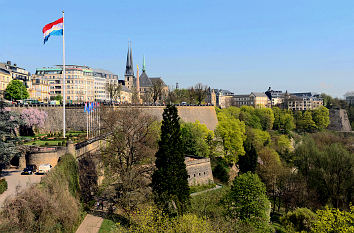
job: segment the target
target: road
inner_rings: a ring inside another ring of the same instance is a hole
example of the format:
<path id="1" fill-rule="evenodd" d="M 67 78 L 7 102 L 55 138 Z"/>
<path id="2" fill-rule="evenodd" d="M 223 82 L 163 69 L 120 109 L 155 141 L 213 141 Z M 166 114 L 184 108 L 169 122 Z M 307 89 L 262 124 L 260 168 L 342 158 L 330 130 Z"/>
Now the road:
<path id="1" fill-rule="evenodd" d="M 0 208 L 2 208 L 4 203 L 5 199 L 9 197 L 13 197 L 19 192 L 23 190 L 30 185 L 35 183 L 39 183 L 43 175 L 21 175 L 22 170 L 10 169 L 8 170 L 4 170 L 2 174 L 2 178 L 5 178 L 8 184 L 8 189 L 2 194 L 0 194 Z"/>

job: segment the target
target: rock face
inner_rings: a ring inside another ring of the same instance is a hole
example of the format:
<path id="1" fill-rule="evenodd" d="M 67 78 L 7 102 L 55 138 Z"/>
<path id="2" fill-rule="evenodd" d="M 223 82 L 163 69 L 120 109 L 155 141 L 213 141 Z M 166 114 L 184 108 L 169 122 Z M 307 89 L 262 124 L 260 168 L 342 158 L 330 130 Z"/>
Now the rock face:
<path id="1" fill-rule="evenodd" d="M 197 120 L 201 123 L 206 125 L 210 130 L 214 130 L 218 122 L 217 119 L 215 109 L 213 106 L 178 106 L 178 113 L 181 119 L 186 122 L 194 122 Z M 49 106 L 47 107 L 35 107 L 39 109 L 47 112 L 48 116 L 44 126 L 40 131 L 44 133 L 45 132 L 57 132 L 62 130 L 63 108 L 59 106 Z M 86 114 L 83 107 L 66 107 L 66 124 L 67 130 L 77 131 L 81 131 L 86 130 Z M 147 113 L 157 117 L 161 122 L 164 106 L 138 106 L 136 107 Z M 20 113 L 26 107 L 12 107 L 11 109 Z M 119 106 L 115 109 L 122 109 L 126 108 L 126 106 Z"/>
<path id="2" fill-rule="evenodd" d="M 331 130 L 343 132 L 349 132 L 352 130 L 351 127 L 346 110 L 344 109 L 330 109 L 329 115 L 330 117 L 330 123 L 328 127 L 329 130 Z"/>

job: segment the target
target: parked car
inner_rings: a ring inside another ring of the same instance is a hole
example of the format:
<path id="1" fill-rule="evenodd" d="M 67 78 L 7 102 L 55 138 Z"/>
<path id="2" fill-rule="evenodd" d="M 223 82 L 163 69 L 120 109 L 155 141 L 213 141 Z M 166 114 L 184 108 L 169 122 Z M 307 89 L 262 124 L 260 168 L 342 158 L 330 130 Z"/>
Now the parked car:
<path id="1" fill-rule="evenodd" d="M 23 175 L 30 175 L 35 174 L 35 173 L 37 169 L 36 165 L 27 165 L 27 167 L 23 169 L 22 173 L 20 174 Z"/>
<path id="2" fill-rule="evenodd" d="M 44 164 L 40 165 L 36 174 L 45 174 L 49 172 L 51 170 L 52 166 L 49 164 Z"/>

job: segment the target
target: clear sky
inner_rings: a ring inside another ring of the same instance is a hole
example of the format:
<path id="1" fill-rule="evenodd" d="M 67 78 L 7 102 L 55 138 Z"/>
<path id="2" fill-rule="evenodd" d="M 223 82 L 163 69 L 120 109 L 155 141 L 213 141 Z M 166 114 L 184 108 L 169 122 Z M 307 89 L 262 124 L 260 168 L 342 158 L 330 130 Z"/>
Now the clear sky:
<path id="1" fill-rule="evenodd" d="M 331 0 L 251 0 L 247 1 L 233 0 L 204 0 L 150 1 L 116 0 L 85 1 L 77 0 L 44 1 L 38 0 L 32 1 L 0 0 L 0 61 L 10 60 L 33 73 L 36 68 L 50 66 L 62 63 L 61 37 L 51 37 L 46 45 L 43 45 L 42 29 L 44 25 L 61 17 L 61 10 L 65 9 L 66 49 L 66 63 L 82 65 L 106 69 L 118 74 L 120 79 L 124 79 L 124 73 L 128 40 L 132 40 L 135 71 L 137 64 L 142 65 L 143 54 L 146 58 L 147 72 L 149 76 L 162 76 L 168 85 L 173 85 L 177 82 L 183 87 L 188 87 L 198 82 L 217 88 L 228 89 L 238 94 L 250 93 L 252 91 L 264 91 L 270 86 L 276 90 L 325 92 L 341 98 L 347 91 L 354 91 L 354 0 L 335 1 Z"/>

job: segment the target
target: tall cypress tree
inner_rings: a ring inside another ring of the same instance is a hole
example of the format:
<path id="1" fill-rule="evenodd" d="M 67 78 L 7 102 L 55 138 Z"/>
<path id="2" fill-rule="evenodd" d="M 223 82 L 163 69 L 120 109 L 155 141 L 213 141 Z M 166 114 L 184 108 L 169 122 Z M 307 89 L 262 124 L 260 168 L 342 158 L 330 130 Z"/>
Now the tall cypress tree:
<path id="1" fill-rule="evenodd" d="M 255 148 L 251 142 L 246 142 L 244 147 L 246 154 L 242 156 L 239 156 L 239 160 L 238 162 L 240 173 L 245 173 L 249 171 L 253 173 L 255 173 L 257 166 L 258 156 L 257 152 Z"/>
<path id="2" fill-rule="evenodd" d="M 181 138 L 180 126 L 178 112 L 176 106 L 169 105 L 164 109 L 161 130 L 161 138 L 159 142 L 159 148 L 156 154 L 156 162 L 155 160 L 156 169 L 152 177 L 152 187 L 154 195 L 154 200 L 157 205 L 169 214 L 173 214 L 175 208 L 178 214 L 183 214 L 190 202 L 188 178 L 183 151 L 183 144 Z"/>

